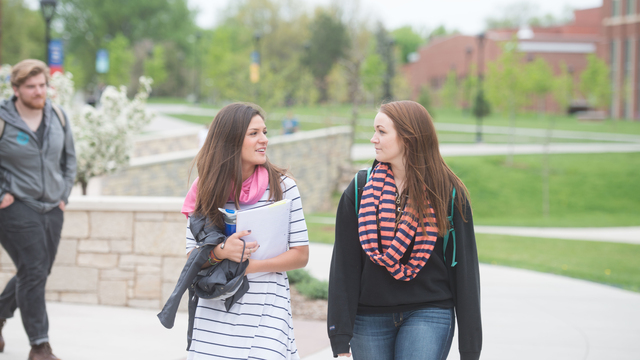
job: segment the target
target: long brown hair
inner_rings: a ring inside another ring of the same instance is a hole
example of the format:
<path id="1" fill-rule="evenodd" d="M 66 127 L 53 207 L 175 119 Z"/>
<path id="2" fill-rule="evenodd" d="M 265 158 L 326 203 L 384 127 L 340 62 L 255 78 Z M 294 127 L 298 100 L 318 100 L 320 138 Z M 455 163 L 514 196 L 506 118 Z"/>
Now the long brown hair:
<path id="1" fill-rule="evenodd" d="M 239 198 L 242 186 L 242 163 L 241 156 L 243 143 L 247 130 L 252 118 L 257 115 L 265 119 L 263 110 L 257 105 L 249 103 L 232 103 L 222 108 L 216 115 L 210 126 L 206 139 L 195 160 L 199 176 L 195 212 L 204 215 L 217 226 L 224 227 L 222 215 L 217 209 L 222 207 L 226 204 L 233 185 L 236 210 L 239 208 Z M 268 171 L 269 177 L 270 199 L 276 201 L 282 200 L 283 195 L 281 184 L 281 176 L 286 175 L 286 171 L 270 163 L 267 156 L 266 162 L 262 165 Z"/>
<path id="2" fill-rule="evenodd" d="M 469 198 L 467 189 L 462 182 L 447 165 L 440 154 L 438 141 L 434 125 L 431 117 L 427 110 L 420 104 L 412 101 L 396 101 L 381 105 L 379 112 L 388 116 L 393 121 L 395 129 L 404 146 L 404 155 L 406 171 L 405 189 L 403 192 L 408 193 L 409 203 L 418 214 L 419 218 L 423 218 L 427 213 L 427 208 L 423 195 L 426 188 L 426 196 L 434 210 L 439 235 L 443 236 L 449 228 L 447 217 L 451 202 L 451 195 L 454 187 L 460 196 L 456 196 L 456 205 L 466 222 L 463 201 Z"/>

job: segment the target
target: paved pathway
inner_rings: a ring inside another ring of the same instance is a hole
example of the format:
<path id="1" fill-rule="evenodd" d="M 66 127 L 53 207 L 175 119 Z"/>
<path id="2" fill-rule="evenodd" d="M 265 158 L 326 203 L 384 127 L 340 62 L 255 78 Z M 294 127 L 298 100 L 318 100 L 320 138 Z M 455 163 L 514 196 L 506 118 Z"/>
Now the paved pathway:
<path id="1" fill-rule="evenodd" d="M 443 157 L 452 156 L 480 156 L 505 155 L 511 151 L 516 155 L 541 154 L 546 151 L 544 144 L 490 144 L 486 143 L 474 144 L 462 144 L 442 143 L 440 146 L 440 151 Z M 613 153 L 640 152 L 640 143 L 551 143 L 548 148 L 548 152 L 552 154 L 591 153 Z M 351 156 L 355 160 L 371 160 L 375 158 L 375 150 L 372 144 L 355 144 L 352 148 Z"/>
<path id="2" fill-rule="evenodd" d="M 640 227 L 613 227 L 591 228 L 558 228 L 548 227 L 544 228 L 536 227 L 518 227 L 496 226 L 487 226 L 475 225 L 475 233 L 496 234 L 548 238 L 578 240 L 598 241 L 636 244 L 640 244 Z"/>
<path id="3" fill-rule="evenodd" d="M 481 264 L 482 301 L 484 341 L 482 359 L 505 360 L 540 360 L 598 360 L 603 359 L 640 360 L 640 294 L 590 282 L 555 275 L 505 267 Z M 307 269 L 318 278 L 327 279 L 332 246 L 312 243 L 309 251 L 312 255 Z M 332 360 L 331 350 L 326 348 L 315 354 L 303 360 Z M 455 339 L 448 360 L 458 360 L 457 339 Z M 302 336 L 296 331 L 297 337 Z"/>
<path id="4" fill-rule="evenodd" d="M 640 356 L 640 294 L 590 282 L 549 274 L 505 267 L 481 264 L 482 302 L 484 341 L 482 359 L 507 360 L 598 360 L 602 359 L 637 360 Z M 187 318 L 186 313 L 178 313 L 174 329 L 163 329 L 156 316 L 158 310 L 153 310 L 48 302 L 51 342 L 56 354 L 66 360 L 148 359 L 161 360 L 182 360 L 186 358 L 185 341 Z M 303 360 L 333 360 L 326 333 L 324 322 L 294 319 L 297 342 Z M 0 354 L 1 360 L 24 360 L 28 353 L 28 342 L 17 313 L 15 318 L 9 320 L 2 331 L 7 343 L 4 353 Z M 312 243 L 308 268 L 313 275 L 323 279 L 327 279 L 332 249 L 331 245 Z M 459 360 L 456 338 L 448 360 Z"/>

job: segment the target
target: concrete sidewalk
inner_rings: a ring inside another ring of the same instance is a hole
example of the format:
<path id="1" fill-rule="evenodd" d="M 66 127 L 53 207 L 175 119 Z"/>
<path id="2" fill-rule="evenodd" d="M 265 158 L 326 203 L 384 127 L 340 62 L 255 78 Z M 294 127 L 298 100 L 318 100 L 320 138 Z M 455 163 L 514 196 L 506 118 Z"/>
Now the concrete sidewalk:
<path id="1" fill-rule="evenodd" d="M 637 360 L 640 354 L 640 294 L 590 282 L 548 274 L 499 266 L 481 265 L 483 322 L 484 340 L 482 359 L 509 360 L 515 359 L 524 360 L 598 360 L 602 359 Z M 158 310 L 137 309 L 121 307 L 97 306 L 48 302 L 51 341 L 55 354 L 65 360 L 94 360 L 129 359 L 182 360 L 186 358 L 186 341 L 187 315 L 179 312 L 173 329 L 168 330 L 162 327 L 156 316 Z M 303 360 L 333 360 L 324 322 L 294 319 L 298 347 Z M 28 355 L 29 345 L 18 314 L 5 325 L 3 332 L 7 344 L 0 360 L 24 360 Z M 314 276 L 324 279 L 328 277 L 332 245 L 311 243 L 311 258 L 307 267 Z M 456 339 L 449 356 L 451 360 L 459 359 Z"/>
<path id="2" fill-rule="evenodd" d="M 484 332 L 482 359 L 507 360 L 540 360 L 598 360 L 602 359 L 633 360 L 640 359 L 640 294 L 586 281 L 520 269 L 481 264 L 483 334 Z M 312 256 L 307 268 L 314 276 L 324 279 L 328 278 L 328 264 L 331 258 L 332 246 L 312 243 L 310 250 Z M 331 349 L 327 348 L 303 360 L 328 360 L 333 359 Z M 459 360 L 457 337 L 453 343 L 448 360 Z M 296 331 L 296 337 L 307 336 Z"/>
<path id="3" fill-rule="evenodd" d="M 553 238 L 558 239 L 580 240 L 610 242 L 636 244 L 640 244 L 640 227 L 615 227 L 571 228 L 535 227 L 489 226 L 475 225 L 475 233 L 510 235 L 528 237 Z"/>
<path id="4" fill-rule="evenodd" d="M 640 152 L 640 143 L 552 143 L 549 147 L 549 154 L 573 154 L 596 153 L 617 153 Z M 486 143 L 472 144 L 463 144 L 441 143 L 440 148 L 441 155 L 444 157 L 451 156 L 481 156 L 504 155 L 509 153 L 511 148 L 510 144 L 490 144 Z M 375 157 L 375 150 L 372 144 L 356 144 L 352 146 L 351 155 L 353 160 L 373 160 Z M 514 144 L 512 147 L 514 155 L 544 154 L 545 149 L 543 144 Z"/>

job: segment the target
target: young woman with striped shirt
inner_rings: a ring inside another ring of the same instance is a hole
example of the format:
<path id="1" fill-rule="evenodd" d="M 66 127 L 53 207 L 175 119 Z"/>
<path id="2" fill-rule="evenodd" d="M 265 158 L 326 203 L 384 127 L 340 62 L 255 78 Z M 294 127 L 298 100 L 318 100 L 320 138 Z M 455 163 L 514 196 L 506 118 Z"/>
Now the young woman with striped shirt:
<path id="1" fill-rule="evenodd" d="M 260 241 L 247 243 L 243 253 L 244 242 L 239 239 L 249 233 L 241 231 L 229 237 L 224 247 L 219 245 L 214 248 L 212 256 L 214 261 L 228 259 L 238 262 L 249 261 L 246 272 L 250 288 L 229 310 L 225 309 L 224 300 L 210 299 L 198 299 L 188 359 L 299 359 L 294 336 L 290 303 L 289 286 L 286 271 L 304 267 L 308 260 L 308 236 L 299 193 L 294 180 L 287 176 L 286 171 L 270 163 L 266 155 L 268 141 L 266 127 L 262 110 L 257 105 L 245 103 L 235 103 L 226 106 L 215 116 L 205 142 L 196 159 L 196 163 L 199 175 L 186 198 L 183 213 L 198 212 L 224 229 L 222 214 L 217 208 L 249 209 L 284 199 L 290 199 L 292 203 L 290 215 L 290 233 L 287 251 L 273 258 L 257 260 L 250 257 L 260 247 Z M 196 242 L 187 227 L 187 254 L 196 247 Z"/>
<path id="2" fill-rule="evenodd" d="M 471 210 L 466 187 L 445 163 L 440 154 L 434 125 L 426 109 L 413 101 L 398 101 L 382 105 L 374 121 L 374 134 L 371 140 L 376 149 L 376 161 L 369 177 L 356 175 L 361 181 L 357 186 L 355 179 L 343 193 L 336 215 L 336 235 L 329 284 L 328 332 L 335 357 L 353 355 L 355 360 L 443 360 L 447 358 L 454 333 L 456 316 L 459 329 L 459 347 L 461 360 L 479 359 L 482 341 L 479 270 Z"/>

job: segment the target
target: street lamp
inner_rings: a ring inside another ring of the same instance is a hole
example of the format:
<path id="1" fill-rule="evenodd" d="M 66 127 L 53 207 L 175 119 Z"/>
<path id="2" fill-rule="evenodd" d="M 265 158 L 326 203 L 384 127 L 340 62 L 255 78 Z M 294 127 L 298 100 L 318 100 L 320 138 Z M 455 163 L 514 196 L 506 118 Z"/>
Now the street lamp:
<path id="1" fill-rule="evenodd" d="M 254 50 L 251 54 L 250 75 L 250 80 L 252 84 L 256 84 L 259 82 L 260 78 L 261 54 L 260 56 L 260 43 L 261 35 L 259 32 L 255 32 L 253 40 L 254 40 Z M 258 103 L 258 86 L 256 85 L 254 87 L 254 102 Z"/>
<path id="2" fill-rule="evenodd" d="M 478 50 L 477 54 L 478 64 L 478 90 L 474 104 L 473 112 L 477 119 L 476 143 L 482 143 L 482 118 L 489 113 L 488 105 L 484 97 L 483 84 L 483 80 L 484 76 L 483 72 L 484 58 L 484 46 L 485 34 L 481 33 L 477 36 L 478 42 Z"/>
<path id="3" fill-rule="evenodd" d="M 195 74 L 196 74 L 194 83 L 195 89 L 194 88 L 195 98 L 195 102 L 198 103 L 200 102 L 201 84 L 200 86 L 201 70 L 201 61 L 200 48 L 199 44 L 202 34 L 200 31 L 197 31 L 195 37 L 195 45 L 196 65 L 196 69 Z"/>
<path id="4" fill-rule="evenodd" d="M 394 49 L 395 45 L 395 39 L 391 38 L 387 40 L 387 45 L 385 51 L 385 60 L 387 67 L 385 74 L 384 80 L 383 87 L 384 92 L 383 97 L 386 101 L 390 101 L 393 99 L 392 86 L 392 80 L 395 75 L 395 53 Z"/>
<path id="5" fill-rule="evenodd" d="M 50 32 L 50 27 L 51 21 L 54 15 L 57 4 L 57 0 L 40 0 L 41 10 L 46 24 L 45 28 L 46 32 L 46 42 L 45 46 L 46 62 L 49 63 L 49 54 Z"/>

